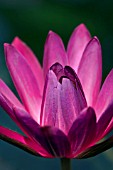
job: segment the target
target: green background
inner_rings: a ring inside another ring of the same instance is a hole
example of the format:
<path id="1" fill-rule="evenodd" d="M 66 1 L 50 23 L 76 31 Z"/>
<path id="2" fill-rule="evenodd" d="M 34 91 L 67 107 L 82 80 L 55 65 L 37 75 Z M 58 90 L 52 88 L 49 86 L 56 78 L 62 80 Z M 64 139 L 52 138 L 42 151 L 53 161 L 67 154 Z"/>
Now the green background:
<path id="1" fill-rule="evenodd" d="M 3 43 L 6 42 L 10 43 L 16 35 L 18 36 L 30 46 L 38 57 L 38 58 L 42 63 L 43 51 L 44 43 L 49 30 L 53 30 L 61 36 L 66 47 L 69 38 L 74 28 L 81 23 L 85 23 L 90 31 L 92 36 L 96 35 L 99 39 L 102 45 L 103 61 L 103 81 L 113 66 L 113 1 L 107 0 L 100 1 L 96 0 L 59 0 L 47 1 L 41 0 L 35 1 L 37 0 L 0 0 L 0 76 L 15 93 L 15 89 L 12 82 L 7 69 L 5 63 L 3 48 Z M 59 159 L 48 159 L 35 157 L 21 150 L 2 141 L 0 141 L 0 170 L 48 170 L 52 169 L 56 170 L 60 169 L 60 163 Z M 73 170 L 102 170 L 109 170 L 113 169 L 113 151 L 112 149 L 108 151 L 93 158 L 88 159 L 84 160 L 72 160 Z M 13 129 L 19 131 L 18 127 L 17 127 L 2 109 L 0 111 L 0 124 Z"/>

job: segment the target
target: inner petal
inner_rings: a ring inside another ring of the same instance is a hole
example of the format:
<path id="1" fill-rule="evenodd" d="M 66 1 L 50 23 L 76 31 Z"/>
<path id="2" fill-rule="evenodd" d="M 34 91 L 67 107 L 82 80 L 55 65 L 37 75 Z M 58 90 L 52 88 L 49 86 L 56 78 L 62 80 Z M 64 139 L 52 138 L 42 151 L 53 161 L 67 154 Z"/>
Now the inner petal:
<path id="1" fill-rule="evenodd" d="M 43 96 L 41 114 L 40 121 L 42 126 L 48 125 L 50 126 L 54 126 L 60 129 L 65 133 L 67 134 L 72 124 L 79 114 L 81 110 L 85 108 L 87 105 L 83 91 L 79 80 L 77 76 L 74 72 L 70 66 L 68 69 L 68 66 L 64 68 L 60 64 L 56 63 L 50 69 L 47 75 L 46 80 L 44 91 L 44 95 Z"/>

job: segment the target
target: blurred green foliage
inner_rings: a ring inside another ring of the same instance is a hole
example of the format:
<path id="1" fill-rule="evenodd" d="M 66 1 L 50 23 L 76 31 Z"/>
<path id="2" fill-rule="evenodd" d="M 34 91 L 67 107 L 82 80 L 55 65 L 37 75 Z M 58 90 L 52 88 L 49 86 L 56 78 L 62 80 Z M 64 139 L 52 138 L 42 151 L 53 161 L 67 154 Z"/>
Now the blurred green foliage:
<path id="1" fill-rule="evenodd" d="M 11 42 L 15 36 L 18 36 L 30 46 L 38 57 L 38 58 L 42 64 L 44 43 L 49 30 L 53 30 L 61 36 L 66 47 L 69 38 L 74 28 L 81 23 L 85 23 L 88 28 L 93 36 L 95 35 L 99 38 L 102 45 L 103 59 L 103 81 L 110 70 L 113 66 L 113 13 L 113 1 L 107 0 L 108 1 L 86 0 L 51 0 L 46 1 L 42 0 L 18 0 L 14 1 L 6 0 L 1 0 L 0 3 L 0 76 L 8 85 L 14 92 L 16 92 L 8 72 L 6 68 L 3 51 L 3 42 Z M 30 169 L 37 170 L 53 169 L 55 170 L 60 169 L 59 159 L 46 159 L 42 158 L 34 157 L 4 142 L 0 141 L 0 169 L 3 170 L 32 170 Z M 107 152 L 96 157 L 85 160 L 73 160 L 73 170 L 75 169 L 80 170 L 84 169 L 93 170 L 109 170 L 113 169 L 113 149 Z M 0 124 L 4 125 L 15 130 L 19 130 L 12 121 L 8 117 L 2 109 L 0 112 Z"/>

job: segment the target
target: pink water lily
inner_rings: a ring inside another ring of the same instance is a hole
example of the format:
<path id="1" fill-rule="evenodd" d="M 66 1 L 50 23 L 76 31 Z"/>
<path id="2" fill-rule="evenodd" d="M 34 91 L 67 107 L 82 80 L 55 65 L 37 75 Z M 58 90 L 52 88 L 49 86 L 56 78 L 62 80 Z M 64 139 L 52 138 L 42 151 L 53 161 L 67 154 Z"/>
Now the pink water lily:
<path id="1" fill-rule="evenodd" d="M 112 120 L 113 114 L 113 69 L 108 75 L 101 89 L 100 89 L 102 73 L 102 64 L 101 47 L 97 37 L 91 37 L 89 32 L 84 24 L 80 24 L 73 32 L 68 43 L 67 50 L 65 50 L 62 40 L 57 34 L 51 31 L 49 33 L 44 48 L 43 69 L 34 54 L 26 44 L 21 41 L 17 36 L 11 44 L 4 44 L 6 62 L 8 69 L 21 100 L 21 102 L 17 98 L 2 80 L 0 80 L 0 105 L 8 114 L 24 133 L 24 136 L 2 126 L 0 126 L 0 138 L 35 155 L 51 158 L 55 157 L 76 158 L 83 158 L 92 156 L 110 148 L 113 144 L 113 136 L 106 141 L 99 144 L 95 144 L 99 141 L 112 130 L 113 126 Z"/>

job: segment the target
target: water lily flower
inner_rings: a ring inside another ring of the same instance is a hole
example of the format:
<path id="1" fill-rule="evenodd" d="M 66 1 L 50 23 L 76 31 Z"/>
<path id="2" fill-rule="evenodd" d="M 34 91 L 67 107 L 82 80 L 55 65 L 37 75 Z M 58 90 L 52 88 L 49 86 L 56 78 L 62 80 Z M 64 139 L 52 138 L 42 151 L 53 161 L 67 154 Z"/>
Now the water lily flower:
<path id="1" fill-rule="evenodd" d="M 18 99 L 2 80 L 0 80 L 0 105 L 24 133 L 24 136 L 5 127 L 0 126 L 0 138 L 32 154 L 39 156 L 50 158 L 58 157 L 61 158 L 86 158 L 100 153 L 113 146 L 113 137 L 111 137 L 105 141 L 98 144 L 96 144 L 112 130 L 113 126 L 113 71 L 111 69 L 100 90 L 102 74 L 102 61 L 101 46 L 97 37 L 92 37 L 84 24 L 80 24 L 73 32 L 68 43 L 67 50 L 65 50 L 62 40 L 56 33 L 50 31 L 47 37 L 44 48 L 43 69 L 41 66 L 35 55 L 28 46 L 17 37 L 13 41 L 11 44 L 4 43 L 6 63 L 10 74 L 21 100 Z"/>

